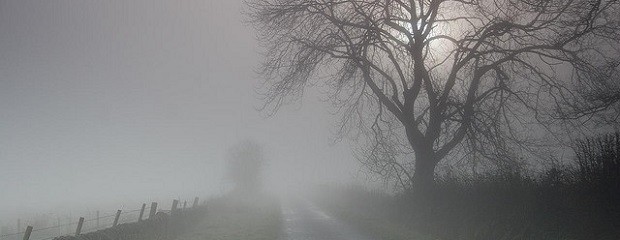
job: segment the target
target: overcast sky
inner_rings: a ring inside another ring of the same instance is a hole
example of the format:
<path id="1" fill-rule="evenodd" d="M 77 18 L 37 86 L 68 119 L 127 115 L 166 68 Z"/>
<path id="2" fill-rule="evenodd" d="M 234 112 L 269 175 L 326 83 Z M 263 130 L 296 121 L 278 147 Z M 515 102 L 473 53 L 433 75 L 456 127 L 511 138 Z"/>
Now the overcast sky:
<path id="1" fill-rule="evenodd" d="M 248 138 L 264 144 L 269 162 L 269 181 L 282 180 L 291 185 L 306 180 L 318 182 L 345 182 L 358 172 L 347 143 L 332 145 L 333 116 L 329 114 L 329 106 L 309 95 L 301 107 L 289 107 L 270 119 L 255 110 L 261 103 L 254 89 L 261 81 L 254 72 L 259 62 L 259 50 L 252 31 L 244 22 L 241 0 L 130 1 L 37 1 L 11 0 L 0 2 L 0 214 L 0 224 L 14 221 L 8 217 L 34 212 L 78 208 L 93 208 L 153 201 L 169 201 L 176 197 L 186 198 L 220 193 L 223 181 L 222 164 L 227 148 L 237 142 Z"/>

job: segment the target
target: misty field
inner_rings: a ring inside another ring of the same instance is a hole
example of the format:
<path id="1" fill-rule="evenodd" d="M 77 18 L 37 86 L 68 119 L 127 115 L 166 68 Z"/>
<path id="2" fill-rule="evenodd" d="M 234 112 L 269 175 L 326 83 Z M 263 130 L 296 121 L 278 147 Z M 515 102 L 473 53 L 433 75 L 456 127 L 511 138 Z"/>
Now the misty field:
<path id="1" fill-rule="evenodd" d="M 180 240 L 276 240 L 280 234 L 281 229 L 281 216 L 279 203 L 275 198 L 263 196 L 243 197 L 229 196 L 215 199 L 208 202 L 208 213 L 204 220 L 193 230 L 176 239 Z"/>
<path id="2" fill-rule="evenodd" d="M 620 240 L 620 0 L 134 0 L 128 1 L 0 0 L 0 240 L 481 240 Z"/>
<path id="3" fill-rule="evenodd" d="M 409 239 L 447 239 L 482 240 L 506 239 L 575 240 L 602 239 L 607 240 L 620 239 L 620 132 L 582 141 L 578 148 L 576 164 L 568 166 L 557 166 L 538 173 L 490 171 L 473 176 L 469 175 L 443 174 L 437 177 L 434 189 L 422 196 L 411 193 L 388 194 L 382 191 L 369 190 L 359 186 L 318 188 L 315 200 L 318 204 L 337 217 L 380 239 L 404 240 Z"/>

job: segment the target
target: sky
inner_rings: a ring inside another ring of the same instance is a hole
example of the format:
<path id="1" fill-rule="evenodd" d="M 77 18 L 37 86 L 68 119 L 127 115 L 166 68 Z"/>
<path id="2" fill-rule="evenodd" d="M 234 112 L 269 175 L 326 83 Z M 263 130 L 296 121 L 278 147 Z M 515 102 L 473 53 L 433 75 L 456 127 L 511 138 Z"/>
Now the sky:
<path id="1" fill-rule="evenodd" d="M 235 0 L 202 0 L 167 1 L 159 0 L 114 1 L 50 1 L 0 0 L 0 185 L 0 225 L 14 222 L 13 218 L 40 212 L 75 211 L 82 209 L 132 207 L 143 202 L 160 201 L 166 204 L 176 198 L 190 199 L 219 194 L 227 187 L 223 173 L 226 150 L 241 140 L 251 139 L 263 145 L 269 162 L 265 175 L 269 183 L 293 186 L 303 182 L 324 183 L 342 183 L 358 177 L 359 169 L 346 142 L 334 143 L 335 116 L 331 115 L 328 104 L 320 101 L 318 94 L 307 94 L 302 104 L 285 107 L 272 118 L 257 110 L 262 104 L 256 89 L 262 81 L 256 73 L 261 54 L 254 33 L 242 14 L 243 2 Z"/>

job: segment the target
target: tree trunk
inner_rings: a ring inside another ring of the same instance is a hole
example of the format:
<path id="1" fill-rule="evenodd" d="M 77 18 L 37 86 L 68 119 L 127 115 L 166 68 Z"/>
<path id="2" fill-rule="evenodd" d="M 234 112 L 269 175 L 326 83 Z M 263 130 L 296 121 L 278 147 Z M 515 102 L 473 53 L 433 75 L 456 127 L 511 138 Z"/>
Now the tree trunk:
<path id="1" fill-rule="evenodd" d="M 436 161 L 433 157 L 429 156 L 431 154 L 416 153 L 415 170 L 413 177 L 413 183 L 414 191 L 420 192 L 420 191 L 424 192 L 433 189 L 434 181 L 434 172 L 438 161 Z"/>

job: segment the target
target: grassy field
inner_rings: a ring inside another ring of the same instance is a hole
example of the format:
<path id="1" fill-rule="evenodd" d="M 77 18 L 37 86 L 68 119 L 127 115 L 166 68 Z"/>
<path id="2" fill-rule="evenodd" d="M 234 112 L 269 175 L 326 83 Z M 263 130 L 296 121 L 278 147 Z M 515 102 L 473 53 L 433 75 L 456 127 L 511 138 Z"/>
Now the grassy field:
<path id="1" fill-rule="evenodd" d="M 393 217 L 389 208 L 383 203 L 391 201 L 391 197 L 387 195 L 347 188 L 333 188 L 331 189 L 322 189 L 315 197 L 315 202 L 332 216 L 348 223 L 359 231 L 375 238 L 385 240 L 425 240 L 434 238 L 416 231 L 409 225 L 405 222 Z"/>
<path id="2" fill-rule="evenodd" d="M 367 215 L 350 209 L 335 207 L 328 210 L 333 216 L 350 224 L 363 233 L 378 239 L 387 240 L 422 240 L 433 239 L 433 238 L 419 233 L 407 226 L 398 222 L 390 220 L 391 219 Z"/>
<path id="3" fill-rule="evenodd" d="M 438 175 L 433 189 L 422 193 L 413 191 L 393 194 L 377 191 L 370 191 L 361 187 L 341 187 L 327 186 L 317 191 L 316 203 L 333 215 L 380 239 L 396 240 L 419 239 L 448 240 L 456 239 L 467 240 L 519 240 L 523 239 L 540 240 L 615 240 L 620 238 L 620 132 L 582 141 L 577 145 L 575 165 L 557 165 L 550 168 L 533 172 L 516 169 L 509 171 L 497 169 L 474 175 L 460 174 L 450 174 Z"/>
<path id="4" fill-rule="evenodd" d="M 208 202 L 208 210 L 207 217 L 193 230 L 185 234 L 178 238 L 180 240 L 274 240 L 278 238 L 281 230 L 281 214 L 279 202 L 273 198 L 264 196 L 259 197 L 253 196 L 235 196 L 229 196 L 215 199 Z"/>
<path id="5" fill-rule="evenodd" d="M 501 179 L 496 177 L 486 181 L 466 186 L 455 183 L 441 183 L 435 194 L 430 197 L 432 203 L 420 204 L 415 196 L 401 195 L 396 196 L 354 187 L 335 187 L 323 189 L 315 201 L 333 216 L 351 224 L 366 233 L 383 240 L 420 240 L 431 239 L 449 240 L 453 239 L 472 240 L 489 240 L 502 239 L 519 240 L 523 239 L 560 240 L 620 239 L 620 216 L 619 199 L 610 188 L 573 185 L 561 186 L 557 184 L 549 185 L 538 180 L 526 179 Z"/>

